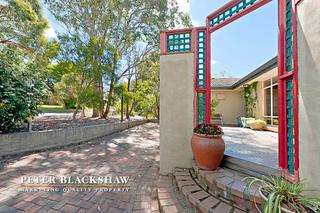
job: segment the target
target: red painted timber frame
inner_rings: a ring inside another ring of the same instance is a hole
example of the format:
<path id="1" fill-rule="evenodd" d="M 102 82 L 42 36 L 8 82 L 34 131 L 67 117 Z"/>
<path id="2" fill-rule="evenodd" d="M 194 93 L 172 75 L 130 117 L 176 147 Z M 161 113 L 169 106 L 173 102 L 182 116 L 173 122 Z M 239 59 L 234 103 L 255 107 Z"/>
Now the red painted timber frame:
<path id="1" fill-rule="evenodd" d="M 227 25 L 232 22 L 249 13 L 259 8 L 272 1 L 273 0 L 261 0 L 257 2 L 238 13 L 232 16 L 221 23 L 214 27 L 210 27 L 210 20 L 228 9 L 229 9 L 235 5 L 236 5 L 242 1 L 243 0 L 232 0 L 220 8 L 209 15 L 207 17 L 207 26 L 209 27 L 209 31 L 212 32 L 213 32 Z"/>
<path id="2" fill-rule="evenodd" d="M 285 34 L 286 23 L 285 16 L 286 10 L 285 6 L 286 0 L 278 0 L 278 81 L 279 92 L 278 93 L 279 107 L 279 144 L 279 166 L 282 172 L 283 177 L 293 182 L 299 181 L 299 137 L 298 114 L 298 72 L 297 35 L 296 5 L 301 0 L 292 0 L 293 16 L 293 71 L 289 73 L 285 73 L 286 56 L 285 45 L 286 45 Z M 228 3 L 206 17 L 206 27 L 200 27 L 170 30 L 161 32 L 160 39 L 160 55 L 175 54 L 194 53 L 194 87 L 196 92 L 202 92 L 206 92 L 206 108 L 205 123 L 211 123 L 211 117 L 210 108 L 211 100 L 211 66 L 210 62 L 211 56 L 211 33 L 221 28 L 243 16 L 259 8 L 272 1 L 273 0 L 261 0 L 232 16 L 221 23 L 213 27 L 210 26 L 210 20 L 218 15 L 242 1 L 243 0 L 233 0 Z M 293 102 L 294 108 L 293 112 L 294 116 L 294 169 L 294 175 L 288 174 L 288 158 L 287 129 L 286 82 L 289 79 L 293 79 Z M 206 31 L 206 46 L 205 50 L 206 56 L 206 88 L 198 88 L 197 81 L 197 32 L 200 31 Z M 183 52 L 167 52 L 166 40 L 167 34 L 183 33 L 186 32 L 191 32 L 191 51 Z M 197 104 L 196 93 L 194 95 L 194 125 L 197 125 Z"/>
<path id="3" fill-rule="evenodd" d="M 279 167 L 282 172 L 282 176 L 289 180 L 293 182 L 299 182 L 299 134 L 298 111 L 298 57 L 297 34 L 297 22 L 296 5 L 300 0 L 292 0 L 293 43 L 293 68 L 292 72 L 287 73 L 285 72 L 286 68 L 286 37 L 285 33 L 286 27 L 286 0 L 278 0 L 278 59 L 278 84 L 279 90 L 278 94 L 279 106 L 279 144 L 278 142 L 279 150 Z M 286 86 L 286 82 L 289 78 L 293 80 L 293 103 L 294 107 L 293 111 L 294 121 L 294 173 L 293 175 L 288 173 L 288 154 L 287 125 L 287 112 L 286 101 L 287 97 Z"/>

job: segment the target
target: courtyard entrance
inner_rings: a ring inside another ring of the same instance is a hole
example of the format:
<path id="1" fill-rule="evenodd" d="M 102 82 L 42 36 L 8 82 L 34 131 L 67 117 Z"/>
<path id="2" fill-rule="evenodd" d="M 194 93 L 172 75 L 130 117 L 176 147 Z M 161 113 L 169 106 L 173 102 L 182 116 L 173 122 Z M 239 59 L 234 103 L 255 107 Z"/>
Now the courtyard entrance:
<path id="1" fill-rule="evenodd" d="M 193 103 L 193 126 L 204 123 L 211 123 L 211 62 L 211 34 L 225 26 L 272 1 L 270 0 L 232 0 L 206 17 L 206 26 L 183 29 L 176 29 L 162 32 L 160 36 L 160 51 L 162 56 L 169 55 L 179 55 L 182 59 L 182 54 L 186 55 L 185 60 L 185 64 L 181 64 L 181 66 L 188 66 L 189 60 L 193 57 L 194 84 Z M 296 182 L 299 180 L 299 152 L 298 105 L 298 84 L 297 37 L 296 1 L 290 0 L 278 0 L 278 7 L 279 14 L 278 23 L 279 32 L 278 37 L 278 89 L 278 120 L 279 126 L 278 141 L 278 167 L 282 172 L 282 176 L 291 181 Z M 189 97 L 188 85 L 186 85 L 185 92 L 180 93 Z M 187 150 L 178 157 L 179 158 L 191 152 Z M 166 173 L 171 165 L 167 168 L 163 167 L 162 172 Z M 178 66 L 179 57 L 172 62 Z M 183 73 L 187 75 L 185 83 L 189 83 L 189 74 Z M 163 70 L 170 69 L 169 63 L 167 63 L 168 67 L 163 67 Z M 169 74 L 174 78 L 173 72 L 165 71 Z M 168 80 L 163 77 L 168 74 L 164 72 L 162 80 Z M 161 89 L 166 92 L 164 83 Z M 187 161 L 180 165 L 188 165 Z M 190 70 L 184 67 L 185 72 Z M 187 111 L 190 107 L 185 105 Z M 180 92 L 178 86 L 176 92 Z M 171 129 L 168 124 L 167 128 Z M 186 104 L 191 104 L 187 101 Z"/>

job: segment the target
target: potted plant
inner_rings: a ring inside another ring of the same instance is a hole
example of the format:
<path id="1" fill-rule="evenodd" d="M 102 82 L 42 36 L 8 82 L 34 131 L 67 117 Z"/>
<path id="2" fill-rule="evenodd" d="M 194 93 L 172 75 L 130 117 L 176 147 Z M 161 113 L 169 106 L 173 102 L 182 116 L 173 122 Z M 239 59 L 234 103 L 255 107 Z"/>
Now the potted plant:
<path id="1" fill-rule="evenodd" d="M 221 128 L 217 125 L 213 124 L 198 124 L 194 129 L 194 133 L 192 137 L 191 144 L 194 157 L 197 164 L 201 169 L 208 170 L 214 170 L 219 166 L 224 155 L 225 148 L 225 144 L 222 138 L 223 132 Z"/>
<path id="2" fill-rule="evenodd" d="M 252 177 L 250 178 L 249 187 L 250 188 L 254 185 L 258 185 L 259 189 L 258 191 L 263 200 L 265 201 L 263 207 L 263 213 L 282 213 L 280 212 L 293 213 L 298 212 L 303 213 L 307 213 L 311 212 L 318 213 L 320 212 L 320 197 L 312 197 L 305 195 L 304 184 L 300 182 L 298 183 L 292 183 L 280 177 L 267 177 L 263 176 L 261 179 Z"/>

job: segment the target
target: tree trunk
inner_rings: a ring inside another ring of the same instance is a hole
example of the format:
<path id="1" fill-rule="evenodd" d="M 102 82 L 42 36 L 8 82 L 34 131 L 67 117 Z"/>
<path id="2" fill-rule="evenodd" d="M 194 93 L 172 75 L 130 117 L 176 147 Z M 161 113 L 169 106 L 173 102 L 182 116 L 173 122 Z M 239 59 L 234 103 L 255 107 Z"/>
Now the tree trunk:
<path id="1" fill-rule="evenodd" d="M 96 78 L 98 79 L 95 79 L 94 84 L 95 89 L 97 93 L 97 95 L 98 93 L 100 98 L 100 79 Z M 93 118 L 99 117 L 99 108 L 97 107 L 93 107 L 92 115 L 92 119 Z M 100 103 L 99 104 L 100 106 Z"/>
<path id="2" fill-rule="evenodd" d="M 159 104 L 160 100 L 159 102 L 159 96 L 156 95 L 155 99 L 156 97 L 156 101 L 157 109 L 156 111 L 157 111 L 156 116 L 159 121 L 160 117 L 160 102 Z"/>
<path id="3" fill-rule="evenodd" d="M 109 88 L 107 100 L 106 107 L 105 111 L 102 117 L 105 118 L 107 118 L 110 111 L 111 104 L 112 100 L 112 96 L 114 88 L 114 76 L 111 77 L 110 86 Z"/>
<path id="4" fill-rule="evenodd" d="M 104 112 L 104 99 L 103 95 L 104 97 L 103 86 L 103 80 L 101 76 L 99 84 L 99 117 L 102 118 L 103 118 Z"/>
<path id="5" fill-rule="evenodd" d="M 80 117 L 83 118 L 85 117 L 85 107 L 82 107 L 81 113 Z"/>
<path id="6" fill-rule="evenodd" d="M 129 105 L 130 101 L 131 100 L 127 99 L 126 104 L 126 119 L 129 119 L 130 117 Z M 129 77 L 128 79 L 127 88 L 128 94 L 130 92 L 130 88 L 131 78 Z"/>
<path id="7" fill-rule="evenodd" d="M 76 116 L 80 107 L 78 103 L 77 102 L 76 108 L 73 114 L 73 120 L 77 119 L 76 118 Z"/>
<path id="8" fill-rule="evenodd" d="M 116 73 L 118 58 L 118 54 L 116 50 L 115 50 L 113 58 L 113 62 L 112 73 L 110 74 L 111 80 L 110 78 L 110 83 L 108 95 L 107 99 L 106 108 L 104 112 L 102 117 L 105 118 L 107 118 L 110 111 L 110 109 L 112 102 L 112 96 L 114 88 L 116 81 Z"/>
<path id="9" fill-rule="evenodd" d="M 123 122 L 123 118 L 124 112 L 123 107 L 124 109 L 123 104 L 123 100 L 124 102 L 123 97 L 123 91 L 122 89 L 121 100 L 121 122 Z"/>

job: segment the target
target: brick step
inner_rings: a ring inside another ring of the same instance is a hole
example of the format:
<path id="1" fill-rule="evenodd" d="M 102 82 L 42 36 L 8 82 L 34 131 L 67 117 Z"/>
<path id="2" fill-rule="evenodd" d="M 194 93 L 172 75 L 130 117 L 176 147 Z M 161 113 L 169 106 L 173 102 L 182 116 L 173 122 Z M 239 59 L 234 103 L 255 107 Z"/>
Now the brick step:
<path id="1" fill-rule="evenodd" d="M 159 176 L 158 183 L 158 199 L 160 208 L 160 212 L 167 213 L 191 213 L 192 211 L 187 205 L 185 202 L 184 198 L 177 192 L 178 190 L 177 185 L 176 187 L 175 181 L 173 176 Z"/>
<path id="2" fill-rule="evenodd" d="M 241 213 L 245 212 L 236 206 L 231 202 L 219 196 L 215 196 L 206 191 L 192 176 L 190 169 L 186 169 L 176 168 L 174 173 L 174 177 L 180 193 L 183 195 L 189 206 L 189 209 L 192 209 L 192 212 L 213 213 Z"/>
<path id="3" fill-rule="evenodd" d="M 249 189 L 247 175 L 237 171 L 226 168 L 219 168 L 214 171 L 207 171 L 201 170 L 193 161 L 193 166 L 192 173 L 193 177 L 197 180 L 198 184 L 202 186 L 203 189 L 212 195 L 217 196 L 230 202 L 235 206 L 240 208 L 248 212 L 257 212 L 257 205 L 261 210 L 261 205 L 263 201 L 258 192 L 258 188 L 253 186 Z"/>
<path id="4" fill-rule="evenodd" d="M 225 168 L 240 172 L 249 176 L 260 178 L 263 176 L 271 176 L 269 175 L 280 177 L 281 175 L 281 171 L 277 169 L 258 164 L 244 160 L 226 155 L 225 155 L 222 162 L 222 167 Z"/>

